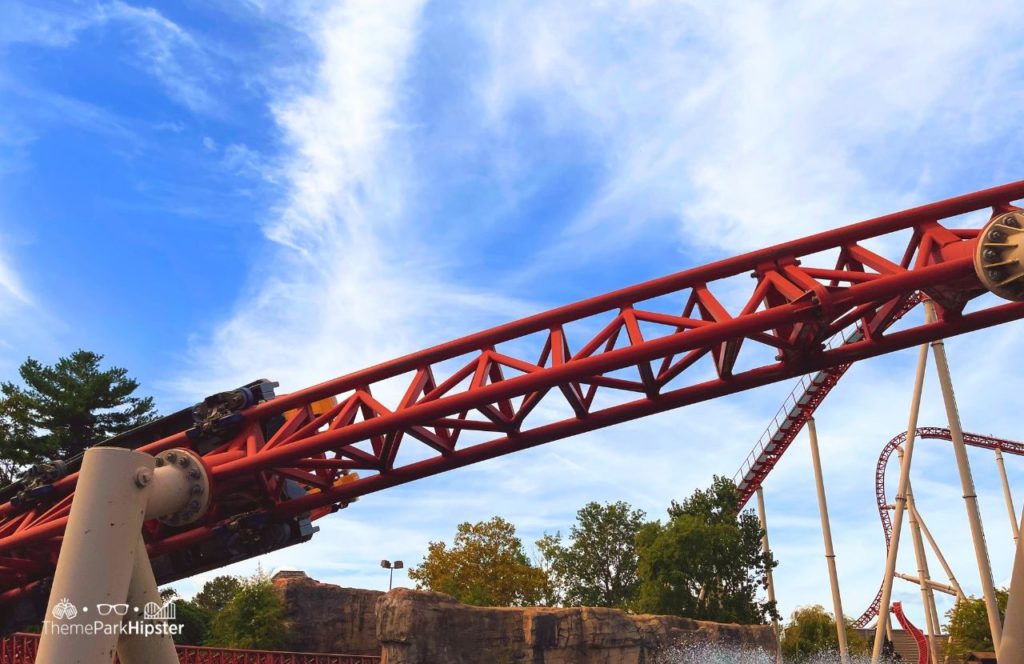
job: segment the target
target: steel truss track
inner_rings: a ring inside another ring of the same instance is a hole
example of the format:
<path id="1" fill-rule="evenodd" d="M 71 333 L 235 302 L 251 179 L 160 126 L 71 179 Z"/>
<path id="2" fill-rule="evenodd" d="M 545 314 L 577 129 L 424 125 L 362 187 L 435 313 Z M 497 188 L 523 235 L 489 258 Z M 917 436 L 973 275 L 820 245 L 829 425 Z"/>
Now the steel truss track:
<path id="1" fill-rule="evenodd" d="M 985 299 L 970 313 L 964 305 L 984 291 L 972 263 L 979 230 L 951 227 L 952 217 L 981 209 L 1005 214 L 1024 193 L 1022 181 L 846 226 L 686 271 L 537 314 L 242 409 L 215 445 L 193 432 L 178 432 L 139 448 L 149 454 L 181 446 L 200 452 L 214 485 L 214 501 L 203 521 L 183 527 L 148 522 L 145 537 L 151 557 L 178 556 L 174 575 L 185 576 L 212 564 L 208 555 L 262 524 L 284 524 L 303 515 L 315 517 L 377 491 L 534 446 L 649 415 L 1024 317 L 1024 303 L 993 303 Z M 0 503 L 0 604 L 18 598 L 51 576 L 77 479 L 73 473 L 49 484 L 45 499 L 31 504 Z M 889 330 L 894 319 L 920 292 L 937 303 L 938 321 Z M 828 349 L 825 340 L 859 330 L 861 339 Z M 262 545 L 236 555 L 256 555 L 270 545 Z"/>

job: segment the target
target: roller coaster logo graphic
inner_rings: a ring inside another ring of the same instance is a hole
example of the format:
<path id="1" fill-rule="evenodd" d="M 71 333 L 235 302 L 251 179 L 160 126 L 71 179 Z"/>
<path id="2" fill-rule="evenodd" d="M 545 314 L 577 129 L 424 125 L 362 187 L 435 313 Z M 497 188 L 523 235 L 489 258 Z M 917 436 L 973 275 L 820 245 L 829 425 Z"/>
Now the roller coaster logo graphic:
<path id="1" fill-rule="evenodd" d="M 143 610 L 143 618 L 149 620 L 172 620 L 176 619 L 176 606 L 173 599 L 169 599 L 163 606 L 151 601 L 144 605 Z"/>

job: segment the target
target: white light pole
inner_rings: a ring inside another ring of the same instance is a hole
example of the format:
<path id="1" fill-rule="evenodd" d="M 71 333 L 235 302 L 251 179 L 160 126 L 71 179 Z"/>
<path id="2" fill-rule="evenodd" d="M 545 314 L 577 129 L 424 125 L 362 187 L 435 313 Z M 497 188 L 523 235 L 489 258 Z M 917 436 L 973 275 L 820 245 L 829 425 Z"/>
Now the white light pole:
<path id="1" fill-rule="evenodd" d="M 381 567 L 389 570 L 389 592 L 392 588 L 393 572 L 396 569 L 404 569 L 404 562 L 400 560 L 393 561 L 385 560 L 381 560 Z"/>

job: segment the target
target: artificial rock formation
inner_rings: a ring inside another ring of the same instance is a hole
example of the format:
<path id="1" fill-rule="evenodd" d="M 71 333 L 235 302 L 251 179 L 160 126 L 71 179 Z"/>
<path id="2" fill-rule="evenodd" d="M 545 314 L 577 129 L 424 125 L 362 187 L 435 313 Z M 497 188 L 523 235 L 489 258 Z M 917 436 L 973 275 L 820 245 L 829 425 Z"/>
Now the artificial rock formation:
<path id="1" fill-rule="evenodd" d="M 774 653 L 775 639 L 771 626 L 744 626 L 698 621 L 672 616 L 633 615 L 613 609 L 588 608 L 485 608 L 461 605 L 448 595 L 397 588 L 380 599 L 377 606 L 378 634 L 386 664 L 477 664 L 484 662 L 499 664 L 649 664 L 659 660 L 659 656 L 673 649 L 702 644 L 719 644 L 737 648 Z"/>
<path id="2" fill-rule="evenodd" d="M 272 579 L 284 602 L 286 619 L 293 627 L 293 642 L 290 649 L 303 652 L 338 653 L 361 655 L 380 655 L 380 644 L 377 638 L 377 623 L 375 608 L 378 600 L 384 593 L 372 590 L 345 588 L 316 581 L 302 572 L 278 572 Z"/>
<path id="3" fill-rule="evenodd" d="M 388 593 L 343 587 L 317 582 L 301 572 L 280 572 L 272 578 L 285 603 L 286 619 L 293 625 L 294 651 L 383 655 L 383 664 L 651 664 L 661 661 L 659 655 L 676 648 L 699 644 L 718 644 L 773 653 L 774 637 L 770 626 L 746 626 L 697 621 L 673 616 L 632 615 L 618 610 L 597 608 L 486 608 L 463 605 L 444 594 L 399 588 Z"/>

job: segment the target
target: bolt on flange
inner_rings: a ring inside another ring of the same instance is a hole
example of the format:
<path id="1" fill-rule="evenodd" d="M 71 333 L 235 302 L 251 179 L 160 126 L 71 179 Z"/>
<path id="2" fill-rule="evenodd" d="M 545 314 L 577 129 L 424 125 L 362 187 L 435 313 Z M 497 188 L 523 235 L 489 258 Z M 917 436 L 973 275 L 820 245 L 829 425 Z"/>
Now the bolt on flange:
<path id="1" fill-rule="evenodd" d="M 994 217 L 982 230 L 979 236 L 974 257 L 974 263 L 976 274 L 987 289 L 1003 298 L 1013 301 L 1024 301 L 1024 213 L 1015 211 Z"/>
<path id="2" fill-rule="evenodd" d="M 204 516 L 209 505 L 210 487 L 210 480 L 205 467 L 192 451 L 178 448 L 165 451 L 156 456 L 155 464 L 157 468 L 169 467 L 182 474 L 188 485 L 188 493 L 191 498 L 184 509 L 160 518 L 161 522 L 171 526 L 181 526 L 196 522 Z"/>

